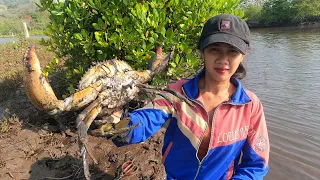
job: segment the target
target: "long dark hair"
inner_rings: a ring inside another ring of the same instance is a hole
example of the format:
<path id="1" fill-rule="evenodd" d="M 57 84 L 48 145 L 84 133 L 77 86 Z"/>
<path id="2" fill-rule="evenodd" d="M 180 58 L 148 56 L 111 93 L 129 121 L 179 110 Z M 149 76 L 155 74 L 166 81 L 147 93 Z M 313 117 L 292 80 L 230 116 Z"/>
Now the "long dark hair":
<path id="1" fill-rule="evenodd" d="M 239 64 L 239 66 L 236 71 L 232 76 L 234 78 L 242 79 L 245 78 L 246 74 L 246 70 L 242 62 Z"/>

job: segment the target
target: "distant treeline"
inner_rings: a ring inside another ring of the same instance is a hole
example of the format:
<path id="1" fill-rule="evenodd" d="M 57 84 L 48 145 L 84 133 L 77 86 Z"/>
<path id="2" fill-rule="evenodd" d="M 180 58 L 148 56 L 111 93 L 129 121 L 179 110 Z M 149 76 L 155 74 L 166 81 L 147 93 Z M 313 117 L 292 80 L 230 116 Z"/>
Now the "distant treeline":
<path id="1" fill-rule="evenodd" d="M 19 5 L 24 4 L 26 4 L 30 2 L 35 2 L 31 0 L 0 0 L 0 4 L 4 5 L 9 8 L 15 8 Z"/>
<path id="2" fill-rule="evenodd" d="M 49 23 L 48 12 L 40 12 L 37 7 L 35 3 L 38 3 L 39 0 L 0 0 L 0 36 L 19 35 L 17 36 L 23 35 L 23 22 L 26 22 L 28 26 L 31 35 L 42 34 L 45 29 L 47 23 Z"/>
<path id="3" fill-rule="evenodd" d="M 267 27 L 284 26 L 306 24 L 311 24 L 316 22 L 320 22 L 320 0 L 258 0 L 252 1 L 248 0 L 243 3 L 242 9 L 244 9 L 248 24 L 252 27 Z"/>

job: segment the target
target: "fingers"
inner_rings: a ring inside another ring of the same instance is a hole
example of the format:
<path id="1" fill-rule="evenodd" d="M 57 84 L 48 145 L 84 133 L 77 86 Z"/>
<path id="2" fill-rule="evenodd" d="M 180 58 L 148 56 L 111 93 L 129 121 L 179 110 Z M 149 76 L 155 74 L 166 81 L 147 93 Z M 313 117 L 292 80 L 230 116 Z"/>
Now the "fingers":
<path id="1" fill-rule="evenodd" d="M 97 126 L 101 126 L 108 123 L 116 123 L 120 122 L 122 115 L 122 110 L 118 111 L 117 111 L 113 113 L 114 114 L 108 116 L 104 116 L 103 119 L 99 120 L 94 120 L 94 122 Z"/>
<path id="2" fill-rule="evenodd" d="M 121 119 L 123 111 L 121 110 L 122 111 L 117 111 L 113 113 L 110 117 L 112 119 L 112 123 L 118 123 Z"/>

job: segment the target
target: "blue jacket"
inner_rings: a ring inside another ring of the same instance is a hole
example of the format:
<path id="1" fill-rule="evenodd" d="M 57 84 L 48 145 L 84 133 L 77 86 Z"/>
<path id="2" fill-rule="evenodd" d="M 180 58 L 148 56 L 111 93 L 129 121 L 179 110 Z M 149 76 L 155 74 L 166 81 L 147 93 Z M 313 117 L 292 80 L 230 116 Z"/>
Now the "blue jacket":
<path id="1" fill-rule="evenodd" d="M 214 113 L 212 124 L 208 124 L 208 114 L 205 110 L 203 104 L 197 100 L 199 95 L 198 84 L 199 78 L 204 75 L 204 71 L 191 80 L 182 80 L 168 85 L 168 87 L 175 90 L 185 96 L 195 104 L 196 108 L 191 107 L 174 96 L 168 93 L 164 94 L 174 103 L 172 104 L 164 98 L 159 96 L 154 101 L 154 106 L 151 102 L 148 105 L 129 114 L 131 119 L 130 126 L 139 123 L 138 127 L 132 130 L 126 135 L 126 139 L 129 144 L 143 142 L 156 132 L 169 120 L 170 121 L 165 134 L 162 152 L 163 156 L 163 161 L 167 175 L 168 180 L 175 179 L 184 180 L 193 179 L 202 180 L 206 179 L 210 180 L 219 179 L 251 179 L 262 179 L 268 173 L 269 147 L 269 142 L 264 113 L 262 105 L 258 98 L 251 92 L 244 89 L 238 79 L 232 78 L 231 81 L 237 88 L 236 92 L 229 101 L 224 102 L 217 107 Z M 198 151 L 205 131 L 208 126 L 212 126 L 211 138 L 207 155 L 200 161 L 197 156 Z"/>

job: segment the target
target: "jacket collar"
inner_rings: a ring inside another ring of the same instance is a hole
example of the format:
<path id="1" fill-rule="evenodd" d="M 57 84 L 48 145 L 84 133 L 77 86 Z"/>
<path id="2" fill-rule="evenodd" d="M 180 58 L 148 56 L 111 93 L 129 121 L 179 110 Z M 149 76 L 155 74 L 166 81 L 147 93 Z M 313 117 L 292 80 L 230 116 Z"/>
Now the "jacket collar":
<path id="1" fill-rule="evenodd" d="M 235 78 L 231 78 L 231 83 L 237 87 L 236 91 L 232 96 L 230 102 L 232 104 L 240 105 L 245 104 L 251 101 L 250 97 L 248 96 L 243 87 L 239 79 Z M 183 89 L 186 95 L 191 99 L 195 100 L 198 96 L 199 92 L 198 85 L 199 79 L 205 75 L 205 68 L 193 78 L 188 81 L 184 84 L 183 85 Z"/>

